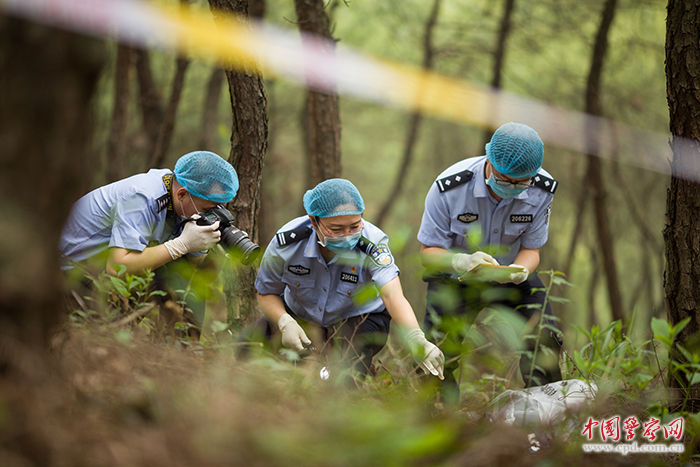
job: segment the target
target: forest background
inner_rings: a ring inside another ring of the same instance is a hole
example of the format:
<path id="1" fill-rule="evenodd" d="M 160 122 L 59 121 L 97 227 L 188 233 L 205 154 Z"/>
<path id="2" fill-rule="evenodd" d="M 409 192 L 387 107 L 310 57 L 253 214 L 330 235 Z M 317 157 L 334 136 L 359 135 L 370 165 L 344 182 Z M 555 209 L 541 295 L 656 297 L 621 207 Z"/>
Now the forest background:
<path id="1" fill-rule="evenodd" d="M 610 161 L 603 161 L 601 186 L 586 178 L 588 159 L 585 155 L 546 144 L 544 166 L 560 184 L 556 194 L 548 242 L 542 250 L 540 270 L 564 271 L 575 287 L 560 291 L 572 302 L 556 308 L 566 326 L 607 325 L 612 319 L 591 197 L 593 187 L 608 192 L 609 241 L 614 248 L 618 282 L 625 318 L 635 317 L 633 331 L 648 335 L 650 316 L 663 317 L 663 238 L 666 176 Z M 569 109 L 583 110 L 594 40 L 600 22 L 602 2 L 573 2 L 557 1 L 515 2 L 500 78 L 501 89 Z M 668 125 L 664 69 L 665 5 L 662 1 L 619 2 L 610 35 L 600 88 L 604 116 L 645 129 L 666 132 Z M 419 315 L 424 312 L 425 285 L 420 279 L 417 233 L 428 188 L 440 172 L 461 159 L 482 155 L 490 131 L 426 117 L 417 130 L 412 157 L 399 194 L 381 223 L 391 240 L 390 246 L 401 269 L 405 293 Z M 264 79 L 268 100 L 269 134 L 262 179 L 259 241 L 263 248 L 282 225 L 303 211 L 301 200 L 309 181 L 303 121 L 307 95 L 296 85 L 274 77 Z M 401 111 L 341 96 L 341 176 L 354 182 L 366 201 L 365 219 L 376 223 L 401 168 L 412 116 Z M 329 2 L 327 9 L 338 48 L 346 46 L 389 60 L 420 66 L 424 58 L 424 29 L 433 9 L 433 2 Z M 441 4 L 433 32 L 433 66 L 436 71 L 467 81 L 489 84 L 494 80 L 494 56 L 506 2 L 445 2 Z M 217 105 L 217 122 L 202 121 L 213 65 L 194 60 L 186 70 L 171 143 L 162 165 L 172 167 L 179 155 L 205 147 L 227 157 L 230 147 L 230 98 L 223 82 Z M 97 98 L 97 123 L 94 145 L 98 165 L 92 187 L 106 183 L 110 128 L 113 114 L 116 47 L 110 48 L 112 57 L 103 71 Z M 149 158 L 135 75 L 133 71 L 122 175 L 141 172 Z M 177 62 L 171 55 L 151 53 L 154 78 L 162 100 L 169 96 Z M 293 2 L 267 1 L 264 20 L 288 29 L 296 27 Z"/>

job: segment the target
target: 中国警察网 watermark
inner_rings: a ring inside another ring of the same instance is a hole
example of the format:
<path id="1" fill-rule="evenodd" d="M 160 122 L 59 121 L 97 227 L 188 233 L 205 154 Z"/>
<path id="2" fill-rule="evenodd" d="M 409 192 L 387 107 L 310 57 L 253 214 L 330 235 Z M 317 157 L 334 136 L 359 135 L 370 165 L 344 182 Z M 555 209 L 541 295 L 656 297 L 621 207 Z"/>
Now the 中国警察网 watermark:
<path id="1" fill-rule="evenodd" d="M 666 425 L 660 425 L 660 420 L 653 417 L 648 422 L 642 423 L 635 417 L 631 416 L 623 420 L 619 415 L 608 419 L 599 421 L 589 418 L 581 434 L 587 437 L 589 441 L 593 439 L 595 433 L 599 432 L 601 440 L 605 443 L 583 443 L 583 451 L 589 453 L 597 453 L 608 452 L 626 455 L 630 453 L 684 453 L 684 445 L 678 442 L 669 444 L 652 443 L 658 439 L 661 440 L 661 430 L 663 430 L 663 439 L 680 441 L 683 435 L 684 421 L 683 417 L 677 418 Z M 630 442 L 639 434 L 640 438 L 647 439 L 647 443 Z M 621 444 L 612 444 L 622 442 Z"/>

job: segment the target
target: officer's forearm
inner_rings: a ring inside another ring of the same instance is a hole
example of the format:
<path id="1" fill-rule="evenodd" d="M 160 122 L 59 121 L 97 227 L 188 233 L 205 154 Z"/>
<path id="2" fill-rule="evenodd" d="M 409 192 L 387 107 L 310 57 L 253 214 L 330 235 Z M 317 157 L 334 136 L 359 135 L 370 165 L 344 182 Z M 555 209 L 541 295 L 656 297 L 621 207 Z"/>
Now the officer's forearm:
<path id="1" fill-rule="evenodd" d="M 436 247 L 430 247 L 422 245 L 420 250 L 421 264 L 428 269 L 434 269 L 446 272 L 454 272 L 452 265 L 452 259 L 454 254 L 442 248 Z"/>
<path id="2" fill-rule="evenodd" d="M 392 319 L 396 324 L 407 329 L 419 329 L 419 325 L 414 312 L 410 304 L 405 297 L 403 293 L 399 278 L 396 277 L 380 289 L 380 295 L 384 304 Z"/>
<path id="3" fill-rule="evenodd" d="M 538 266 L 540 261 L 539 249 L 527 249 L 521 247 L 518 253 L 513 261 L 513 264 L 517 264 L 526 267 L 530 273 L 534 272 Z"/>
<path id="4" fill-rule="evenodd" d="M 125 265 L 127 274 L 141 274 L 148 270 L 152 271 L 172 260 L 170 254 L 165 246 L 161 244 L 153 247 L 148 247 L 141 251 L 129 250 L 121 248 L 110 248 L 106 267 L 106 272 L 111 275 L 117 276 L 118 265 Z"/>
<path id="5" fill-rule="evenodd" d="M 281 317 L 286 313 L 285 307 L 281 297 L 274 294 L 269 294 L 263 295 L 257 292 L 257 300 L 261 310 L 269 321 L 276 325 Z"/>

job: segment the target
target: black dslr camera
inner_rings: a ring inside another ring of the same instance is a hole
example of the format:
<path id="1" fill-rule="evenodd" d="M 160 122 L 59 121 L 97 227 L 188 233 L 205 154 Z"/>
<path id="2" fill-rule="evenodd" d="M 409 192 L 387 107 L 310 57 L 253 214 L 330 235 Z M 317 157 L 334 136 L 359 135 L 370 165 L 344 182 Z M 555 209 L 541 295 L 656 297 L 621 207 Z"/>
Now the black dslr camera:
<path id="1" fill-rule="evenodd" d="M 197 225 L 211 225 L 217 221 L 221 222 L 218 229 L 221 233 L 221 237 L 220 244 L 226 248 L 235 252 L 240 256 L 242 263 L 247 265 L 255 260 L 260 255 L 260 247 L 249 239 L 248 235 L 233 225 L 234 219 L 229 210 L 222 205 L 217 205 L 209 210 L 205 213 L 199 213 L 200 217 L 196 221 Z"/>

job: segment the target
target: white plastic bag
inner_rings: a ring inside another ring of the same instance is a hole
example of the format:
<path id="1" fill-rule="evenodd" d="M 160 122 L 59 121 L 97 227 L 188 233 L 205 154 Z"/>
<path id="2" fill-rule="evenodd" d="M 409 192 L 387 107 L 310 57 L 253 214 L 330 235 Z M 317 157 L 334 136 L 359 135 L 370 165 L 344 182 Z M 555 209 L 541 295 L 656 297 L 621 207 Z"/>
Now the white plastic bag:
<path id="1" fill-rule="evenodd" d="M 535 425 L 553 425 L 564 420 L 567 410 L 571 413 L 577 412 L 583 404 L 594 400 L 599 387 L 594 383 L 589 383 L 576 379 L 572 379 L 520 390 L 507 390 L 493 400 L 486 411 L 491 420 L 516 426 Z"/>

